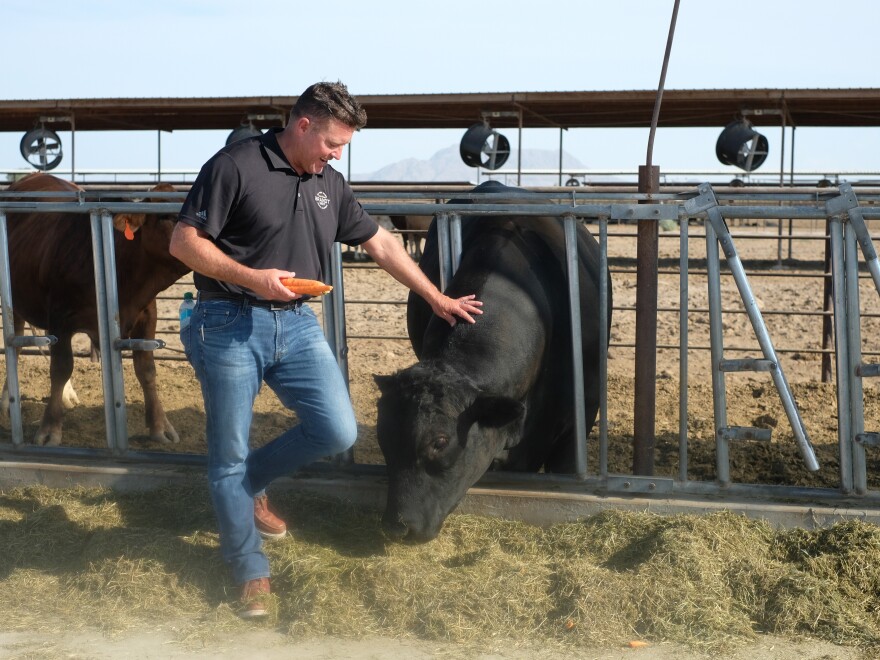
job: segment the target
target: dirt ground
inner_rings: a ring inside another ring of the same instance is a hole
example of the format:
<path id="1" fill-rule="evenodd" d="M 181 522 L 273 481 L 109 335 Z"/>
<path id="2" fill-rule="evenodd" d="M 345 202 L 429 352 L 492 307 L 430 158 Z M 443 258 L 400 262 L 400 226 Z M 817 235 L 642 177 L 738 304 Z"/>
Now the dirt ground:
<path id="1" fill-rule="evenodd" d="M 823 226 L 805 223 L 793 228 L 793 240 L 779 240 L 779 226 L 764 223 L 734 228 L 734 237 L 797 404 L 820 460 L 820 472 L 810 474 L 803 466 L 771 378 L 764 373 L 726 375 L 728 423 L 773 429 L 771 442 L 744 442 L 731 447 L 731 475 L 734 482 L 791 484 L 837 488 L 838 482 L 836 397 L 834 382 L 821 383 Z M 377 389 L 372 375 L 393 373 L 416 361 L 406 337 L 404 305 L 406 289 L 371 264 L 347 262 L 344 277 L 350 387 L 360 429 L 354 460 L 361 463 L 383 463 L 375 438 Z M 636 287 L 634 270 L 636 246 L 634 226 L 611 225 L 609 244 L 615 310 L 609 359 L 608 414 L 610 471 L 629 473 L 632 460 L 633 386 Z M 131 450 L 205 452 L 204 424 L 199 386 L 182 355 L 176 335 L 176 309 L 183 292 L 193 287 L 186 278 L 160 297 L 160 335 L 168 344 L 158 364 L 160 391 L 168 416 L 182 438 L 179 446 L 151 443 L 143 424 L 143 404 L 129 360 L 125 360 L 129 439 Z M 711 481 L 715 478 L 711 387 L 704 241 L 701 225 L 691 227 L 688 338 L 688 478 Z M 679 238 L 676 230 L 661 233 L 657 362 L 656 467 L 658 474 L 678 475 L 680 362 L 679 355 Z M 30 657 L 148 658 L 169 657 L 238 657 L 246 647 L 240 638 L 203 652 L 170 647 L 162 633 L 147 633 L 118 640 L 102 639 L 100 633 L 47 640 L 0 635 L 0 656 L 21 658 Z M 498 652 L 473 654 L 437 644 L 395 640 L 306 640 L 296 644 L 259 632 L 264 658 L 285 657 L 371 658 L 405 654 L 411 657 L 533 658 L 538 650 L 499 648 Z M 76 447 L 106 447 L 100 366 L 84 358 L 77 360 L 73 381 L 81 402 L 65 419 L 64 445 Z M 725 357 L 759 357 L 756 340 L 726 267 L 722 265 Z M 19 360 L 25 439 L 35 433 L 48 391 L 48 358 L 29 354 Z M 858 658 L 856 650 L 766 637 L 734 654 L 730 658 Z M 263 443 L 289 426 L 293 419 L 266 387 L 255 404 L 254 443 Z M 684 649 L 659 647 L 644 649 L 592 649 L 578 657 L 613 658 L 698 658 Z M 877 294 L 869 278 L 862 284 L 863 346 L 866 361 L 876 346 Z M 875 430 L 880 419 L 880 405 L 875 384 L 865 380 L 866 430 Z M 589 472 L 597 472 L 596 430 L 591 436 Z M 0 421 L 0 442 L 10 442 L 9 421 Z M 869 485 L 877 486 L 871 474 L 880 474 L 875 459 L 869 456 Z M 86 352 L 87 342 L 79 340 L 79 349 Z M 541 652 L 543 657 L 567 657 Z"/>

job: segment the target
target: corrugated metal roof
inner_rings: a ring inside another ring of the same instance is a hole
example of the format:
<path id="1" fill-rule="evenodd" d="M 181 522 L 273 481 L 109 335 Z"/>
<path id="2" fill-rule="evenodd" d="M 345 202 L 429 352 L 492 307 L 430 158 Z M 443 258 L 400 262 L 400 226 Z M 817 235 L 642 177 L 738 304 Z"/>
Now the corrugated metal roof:
<path id="1" fill-rule="evenodd" d="M 656 90 L 588 91 L 378 95 L 357 95 L 368 112 L 368 128 L 466 128 L 486 116 L 494 127 L 517 127 L 522 116 L 522 127 L 650 127 L 656 96 Z M 49 118 L 45 127 L 69 131 L 72 116 L 76 130 L 149 130 L 234 129 L 249 118 L 260 128 L 280 124 L 297 98 L 293 96 L 256 97 L 59 99 L 0 101 L 0 131 L 27 131 L 39 124 L 41 118 Z M 788 126 L 880 126 L 880 88 L 856 88 L 852 89 L 741 89 L 665 90 L 659 120 L 660 127 L 722 127 L 744 112 L 755 125 L 780 125 L 783 112 Z"/>

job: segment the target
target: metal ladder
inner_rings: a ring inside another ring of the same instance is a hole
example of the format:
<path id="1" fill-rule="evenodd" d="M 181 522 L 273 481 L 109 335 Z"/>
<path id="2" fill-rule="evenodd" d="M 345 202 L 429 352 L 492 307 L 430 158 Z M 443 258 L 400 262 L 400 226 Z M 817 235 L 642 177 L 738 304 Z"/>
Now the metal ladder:
<path id="1" fill-rule="evenodd" d="M 771 430 L 751 427 L 729 426 L 727 420 L 725 374 L 732 372 L 769 372 L 772 378 L 789 421 L 799 450 L 808 470 L 817 471 L 819 466 L 800 414 L 776 353 L 714 192 L 710 184 L 705 183 L 698 186 L 698 195 L 686 201 L 684 207 L 689 215 L 706 214 L 709 221 L 706 226 L 707 263 L 713 396 L 715 427 L 717 480 L 722 485 L 730 484 L 729 443 L 742 440 L 770 441 Z M 720 276 L 719 243 L 736 284 L 764 358 L 756 358 L 732 360 L 723 358 L 723 343 Z"/>

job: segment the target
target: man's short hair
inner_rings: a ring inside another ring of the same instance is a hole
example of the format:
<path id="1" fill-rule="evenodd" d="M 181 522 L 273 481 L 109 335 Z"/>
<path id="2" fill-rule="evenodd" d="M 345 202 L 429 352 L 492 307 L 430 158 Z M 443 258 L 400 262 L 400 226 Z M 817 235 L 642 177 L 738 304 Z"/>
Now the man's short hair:
<path id="1" fill-rule="evenodd" d="M 292 121 L 303 116 L 318 120 L 332 118 L 356 130 L 363 128 L 367 122 L 367 116 L 366 112 L 357 100 L 349 94 L 346 86 L 342 82 L 338 81 L 334 83 L 326 82 L 316 83 L 307 88 L 298 98 L 290 112 Z"/>

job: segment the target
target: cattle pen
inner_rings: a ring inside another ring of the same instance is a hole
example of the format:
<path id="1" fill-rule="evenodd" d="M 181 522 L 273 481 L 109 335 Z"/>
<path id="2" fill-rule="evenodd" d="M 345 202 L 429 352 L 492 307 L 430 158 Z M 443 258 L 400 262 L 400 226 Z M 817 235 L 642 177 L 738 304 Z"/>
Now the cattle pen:
<path id="1" fill-rule="evenodd" d="M 876 297 L 880 292 L 880 270 L 867 225 L 880 217 L 880 190 L 842 185 L 829 188 L 730 188 L 705 185 L 646 196 L 615 188 L 532 188 L 529 205 L 484 195 L 467 206 L 436 202 L 469 197 L 460 187 L 357 191 L 360 201 L 372 215 L 435 215 L 440 232 L 444 278 L 450 277 L 456 267 L 461 215 L 552 215 L 569 228 L 582 221 L 598 236 L 616 302 L 609 342 L 614 361 L 622 361 L 633 346 L 623 328 L 632 309 L 620 292 L 633 288 L 627 273 L 633 257 L 626 230 L 631 221 L 654 220 L 672 246 L 660 273 L 677 295 L 676 303 L 659 307 L 678 337 L 660 340 L 654 349 L 677 355 L 678 374 L 660 374 L 658 388 L 677 378 L 677 431 L 660 450 L 674 452 L 674 464 L 661 474 L 639 475 L 628 473 L 615 458 L 632 438 L 618 427 L 613 439 L 608 424 L 621 402 L 608 399 L 608 353 L 602 355 L 602 405 L 596 429 L 584 428 L 583 416 L 576 413 L 580 465 L 577 475 L 487 473 L 462 506 L 541 523 L 576 517 L 606 506 L 667 511 L 683 508 L 730 509 L 787 523 L 817 526 L 850 516 L 880 521 L 880 490 L 875 452 L 880 434 L 866 427 L 866 400 L 877 401 L 871 378 L 880 375 L 880 366 L 862 360 L 876 355 Z M 91 192 L 65 203 L 0 198 L 0 274 L 7 384 L 12 398 L 0 480 L 6 485 L 37 481 L 48 483 L 104 483 L 126 488 L 180 478 L 182 468 L 201 465 L 203 453 L 188 449 L 131 447 L 122 362 L 135 347 L 179 360 L 173 320 L 166 311 L 161 342 L 132 344 L 119 338 L 115 294 L 110 215 L 113 211 L 169 211 L 180 207 L 179 195 L 168 194 L 168 202 L 128 201 L 144 194 L 112 192 L 112 202 Z M 38 208 L 46 212 L 75 211 L 92 222 L 102 337 L 105 446 L 33 447 L 25 439 L 15 348 L 48 343 L 49 339 L 14 336 L 6 238 L 6 214 Z M 352 342 L 405 343 L 399 320 L 395 330 L 349 331 L 347 320 L 366 307 L 380 305 L 399 317 L 403 298 L 374 300 L 365 294 L 349 295 L 349 279 L 370 269 L 368 264 L 347 269 L 341 248 L 336 247 L 331 283 L 335 291 L 320 304 L 325 332 L 343 371 L 348 374 Z M 807 355 L 835 364 L 836 384 L 823 390 L 826 415 L 832 419 L 836 452 L 817 452 L 812 439 L 815 430 L 806 423 L 786 373 Z M 383 468 L 374 456 L 362 461 L 357 452 L 316 466 L 288 484 L 379 502 L 383 494 Z M 773 483 L 741 483 L 737 465 L 771 445 L 787 445 L 795 451 L 780 455 L 800 462 L 780 470 L 784 477 L 834 466 L 836 478 L 820 487 L 778 477 Z M 749 386 L 752 398 L 778 402 L 772 414 L 766 406 L 748 418 L 766 423 L 727 423 L 734 379 L 764 380 L 762 387 Z M 817 287 L 819 303 L 812 309 L 781 309 L 775 304 L 773 285 L 755 294 L 758 276 L 775 283 L 784 278 L 796 288 Z M 788 346 L 774 343 L 774 326 L 798 324 L 802 318 L 821 323 L 822 330 L 805 330 L 818 345 Z M 711 467 L 698 470 L 688 461 L 695 449 L 695 430 L 710 435 Z M 740 251 L 743 242 L 760 239 L 776 248 L 746 267 Z M 790 251 L 792 242 L 824 246 L 827 259 L 799 259 Z M 710 383 L 710 411 L 693 409 L 693 387 Z M 175 309 L 184 283 L 165 294 L 165 309 Z M 572 387 L 576 402 L 585 374 L 576 374 Z M 867 415 L 868 424 L 878 424 L 880 418 Z M 610 314 L 607 302 L 598 313 Z M 572 314 L 576 336 L 579 318 Z"/>

